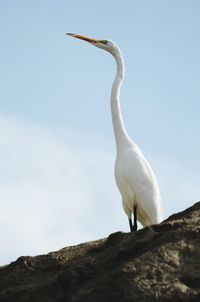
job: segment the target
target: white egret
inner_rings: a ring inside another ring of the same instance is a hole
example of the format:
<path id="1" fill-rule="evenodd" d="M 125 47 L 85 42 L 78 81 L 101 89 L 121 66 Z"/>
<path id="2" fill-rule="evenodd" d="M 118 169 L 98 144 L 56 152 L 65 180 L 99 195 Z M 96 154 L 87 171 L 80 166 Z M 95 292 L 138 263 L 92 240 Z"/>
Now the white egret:
<path id="1" fill-rule="evenodd" d="M 99 40 L 75 34 L 68 33 L 68 35 L 86 41 L 95 46 L 112 54 L 116 61 L 117 67 L 117 71 L 115 79 L 113 83 L 111 94 L 111 112 L 117 151 L 115 166 L 115 176 L 116 182 L 122 197 L 122 202 L 124 210 L 128 218 L 131 231 L 137 231 L 137 220 L 144 226 L 159 223 L 162 218 L 162 203 L 156 178 L 152 169 L 148 162 L 139 148 L 129 137 L 124 126 L 123 120 L 120 108 L 120 103 L 119 99 L 120 95 L 120 90 L 124 75 L 125 70 L 123 56 L 118 46 L 113 41 L 107 40 Z M 134 224 L 132 221 L 132 212 L 134 217 Z"/>

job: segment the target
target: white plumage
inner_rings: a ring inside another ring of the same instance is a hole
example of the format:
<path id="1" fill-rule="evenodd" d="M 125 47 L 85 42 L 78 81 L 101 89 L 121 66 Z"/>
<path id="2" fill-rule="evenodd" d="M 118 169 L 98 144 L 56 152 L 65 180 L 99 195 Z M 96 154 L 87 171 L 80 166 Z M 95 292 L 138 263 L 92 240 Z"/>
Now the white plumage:
<path id="1" fill-rule="evenodd" d="M 161 200 L 158 187 L 155 176 L 149 164 L 144 157 L 142 153 L 138 147 L 132 143 L 130 146 L 118 153 L 115 164 L 115 174 L 116 182 L 121 193 L 122 197 L 122 201 L 124 210 L 130 220 L 135 205 L 137 208 L 137 217 L 143 226 L 145 226 L 161 222 Z"/>
<path id="2" fill-rule="evenodd" d="M 120 94 L 120 89 L 124 76 L 125 69 L 124 64 L 123 57 L 119 48 L 113 41 L 107 40 L 98 40 L 79 35 L 69 34 L 68 35 L 87 41 L 97 47 L 107 51 L 113 55 L 117 64 L 117 73 L 112 87 L 111 98 L 111 108 L 113 127 L 115 136 L 117 151 L 117 155 L 115 165 L 115 177 L 117 185 L 122 196 L 122 202 L 124 210 L 129 220 L 130 227 L 131 231 L 137 230 L 137 219 L 144 226 L 159 223 L 162 219 L 162 204 L 158 186 L 154 172 L 137 145 L 131 140 L 126 131 L 124 125 L 121 113 L 119 100 Z M 132 212 L 134 215 L 134 226 L 132 223 Z"/>

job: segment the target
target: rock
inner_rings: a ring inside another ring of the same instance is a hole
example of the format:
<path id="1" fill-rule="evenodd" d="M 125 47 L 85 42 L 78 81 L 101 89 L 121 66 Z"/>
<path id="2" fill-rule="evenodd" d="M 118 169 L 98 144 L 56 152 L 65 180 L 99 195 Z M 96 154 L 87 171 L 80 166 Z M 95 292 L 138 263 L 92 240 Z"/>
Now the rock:
<path id="1" fill-rule="evenodd" d="M 180 213 L 173 215 L 159 225 L 154 225 L 140 230 L 135 233 L 115 233 L 104 239 L 64 248 L 56 252 L 34 257 L 21 257 L 16 261 L 4 267 L 0 267 L 0 302 L 7 302 L 93 302 L 145 302 L 166 301 L 174 302 L 181 301 L 200 302 L 200 201 L 193 206 Z"/>

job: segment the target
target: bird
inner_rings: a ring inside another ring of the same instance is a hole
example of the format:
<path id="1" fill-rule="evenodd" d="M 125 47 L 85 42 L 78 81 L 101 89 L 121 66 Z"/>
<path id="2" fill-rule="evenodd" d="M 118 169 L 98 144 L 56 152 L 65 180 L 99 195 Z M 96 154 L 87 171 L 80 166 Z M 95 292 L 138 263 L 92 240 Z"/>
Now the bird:
<path id="1" fill-rule="evenodd" d="M 126 130 L 124 123 L 120 106 L 120 90 L 125 74 L 125 66 L 122 53 L 118 45 L 111 40 L 102 40 L 91 38 L 78 34 L 66 33 L 67 35 L 87 42 L 111 54 L 115 59 L 117 67 L 116 75 L 111 90 L 111 110 L 112 122 L 116 145 L 116 157 L 114 171 L 115 178 L 117 186 L 121 194 L 122 200 L 122 205 L 129 222 L 130 231 L 133 232 L 137 231 L 138 227 L 138 221 L 145 227 L 151 225 L 160 223 L 162 220 L 162 202 L 158 183 L 155 174 L 148 161 L 147 161 L 138 145 L 131 139 Z"/>

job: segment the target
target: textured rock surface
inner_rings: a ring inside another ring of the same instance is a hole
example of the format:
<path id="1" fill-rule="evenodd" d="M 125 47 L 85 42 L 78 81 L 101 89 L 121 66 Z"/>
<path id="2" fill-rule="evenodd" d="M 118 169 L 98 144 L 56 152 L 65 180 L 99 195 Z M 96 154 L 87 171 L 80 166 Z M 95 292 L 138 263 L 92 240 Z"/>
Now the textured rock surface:
<path id="1" fill-rule="evenodd" d="M 145 228 L 133 234 L 127 233 L 116 233 L 111 235 L 106 239 L 86 243 L 64 249 L 44 255 L 33 257 L 21 257 L 16 261 L 5 267 L 0 267 L 0 302 L 19 302 L 23 301 L 34 302 L 55 301 L 64 302 L 103 302 L 124 302 L 133 301 L 140 302 L 167 301 L 174 302 L 178 301 L 199 302 L 200 298 L 200 202 L 185 211 L 172 216 L 161 224 Z"/>

